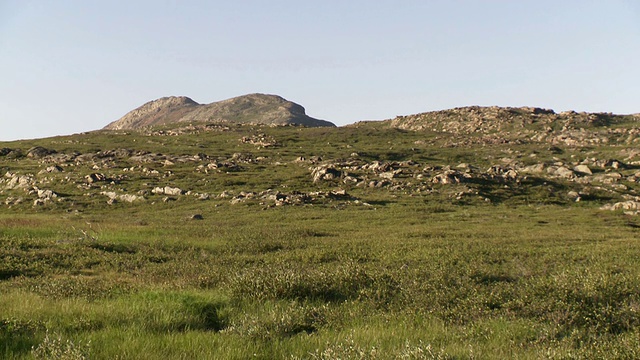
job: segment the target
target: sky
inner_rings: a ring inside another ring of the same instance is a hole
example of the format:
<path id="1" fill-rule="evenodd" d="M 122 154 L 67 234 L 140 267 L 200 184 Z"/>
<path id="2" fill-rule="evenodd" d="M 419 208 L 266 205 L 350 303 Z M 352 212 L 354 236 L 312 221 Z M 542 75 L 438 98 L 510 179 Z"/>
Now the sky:
<path id="1" fill-rule="evenodd" d="M 49 137 L 99 129 L 148 101 L 167 96 L 187 96 L 202 104 L 251 93 L 276 94 L 304 106 L 308 115 L 343 125 L 363 120 L 382 120 L 404 115 L 463 106 L 534 106 L 563 111 L 611 112 L 621 114 L 640 113 L 640 0 L 406 0 L 402 1 L 380 0 L 260 0 L 214 1 L 119 0 L 0 0 L 0 141 Z"/>

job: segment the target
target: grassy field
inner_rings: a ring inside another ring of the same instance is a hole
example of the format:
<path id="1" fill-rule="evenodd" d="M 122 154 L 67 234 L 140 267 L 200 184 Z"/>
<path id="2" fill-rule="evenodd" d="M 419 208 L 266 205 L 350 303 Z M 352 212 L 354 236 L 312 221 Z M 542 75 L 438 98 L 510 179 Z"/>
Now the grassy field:
<path id="1" fill-rule="evenodd" d="M 112 161 L 69 162 L 62 172 L 42 175 L 52 178 L 38 186 L 51 188 L 65 200 L 32 207 L 31 200 L 0 208 L 0 357 L 8 359 L 432 359 L 640 359 L 640 250 L 638 217 L 597 209 L 611 195 L 593 196 L 590 201 L 573 202 L 560 195 L 576 186 L 572 182 L 528 179 L 516 186 L 509 183 L 429 184 L 428 191 L 415 191 L 416 183 L 393 189 L 350 185 L 334 181 L 312 183 L 309 163 L 295 164 L 295 158 L 316 156 L 334 160 L 349 159 L 356 151 L 361 161 L 404 161 L 440 165 L 468 162 L 486 167 L 508 152 L 526 154 L 537 150 L 537 162 L 557 155 L 557 150 L 531 146 L 498 145 L 477 150 L 439 148 L 436 135 L 388 130 L 373 125 L 364 129 L 239 128 L 214 134 L 189 133 L 172 137 L 103 133 L 2 144 L 11 149 L 42 145 L 61 154 L 94 152 L 123 148 L 178 155 L 201 153 L 227 160 L 239 152 L 255 160 L 221 171 L 203 174 L 194 163 L 154 162 L 141 165 L 128 158 Z M 221 193 L 264 192 L 271 188 L 290 194 L 324 192 L 329 195 L 295 205 L 271 206 L 267 198 L 254 197 L 234 204 Z M 0 160 L 1 170 L 34 175 L 51 164 L 31 158 L 5 159 Z M 167 200 L 146 190 L 165 184 L 212 195 L 206 202 L 185 194 Z M 145 201 L 108 205 L 102 191 L 144 194 Z M 255 136 L 257 132 L 277 140 L 278 146 L 263 148 L 238 141 L 242 136 Z M 88 185 L 83 177 L 97 171 L 116 181 Z M 566 148 L 561 156 L 568 159 L 586 151 Z M 1 199 L 18 196 L 23 190 L 4 190 Z M 479 191 L 481 196 L 455 197 L 462 191 Z M 328 191 L 346 190 L 346 195 L 330 195 Z"/>

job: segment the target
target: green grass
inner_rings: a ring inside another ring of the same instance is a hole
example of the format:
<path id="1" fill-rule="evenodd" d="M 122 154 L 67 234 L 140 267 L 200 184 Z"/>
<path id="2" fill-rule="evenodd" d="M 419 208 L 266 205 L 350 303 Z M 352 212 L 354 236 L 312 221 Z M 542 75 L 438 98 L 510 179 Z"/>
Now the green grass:
<path id="1" fill-rule="evenodd" d="M 61 173 L 34 175 L 49 165 L 33 159 L 0 159 L 0 169 L 50 179 L 37 186 L 55 190 L 65 200 L 34 207 L 33 196 L 20 189 L 3 189 L 0 200 L 24 195 L 24 203 L 0 207 L 0 357 L 10 359 L 56 358 L 127 359 L 299 359 L 509 359 L 631 359 L 640 357 L 640 271 L 637 217 L 597 209 L 603 203 L 621 196 L 604 190 L 577 204 L 562 195 L 580 184 L 534 177 L 516 184 L 489 181 L 451 185 L 433 184 L 403 173 L 400 180 L 413 183 L 401 189 L 358 187 L 334 181 L 313 184 L 309 168 L 314 164 L 293 162 L 298 157 L 322 156 L 325 161 L 347 161 L 357 151 L 361 162 L 414 160 L 402 171 L 465 162 L 487 169 L 511 147 L 525 155 L 536 149 L 542 157 L 579 155 L 581 149 L 569 149 L 560 155 L 530 144 L 488 147 L 479 150 L 440 148 L 434 134 L 389 130 L 376 124 L 359 128 L 322 129 L 234 127 L 225 132 L 151 137 L 136 133 L 122 135 L 99 133 L 1 145 L 24 150 L 38 144 L 63 153 L 112 150 L 122 148 L 174 155 L 205 153 L 214 160 L 229 160 L 236 152 L 265 160 L 239 163 L 241 170 L 204 173 L 195 169 L 208 161 L 164 165 L 159 162 L 139 164 L 125 158 L 65 164 Z M 218 195 L 225 191 L 264 191 L 271 188 L 286 193 L 347 189 L 350 198 L 318 198 L 303 205 L 269 206 L 269 200 L 255 198 L 234 205 Z M 102 191 L 135 194 L 157 186 L 175 186 L 212 196 L 206 201 L 184 194 L 169 202 L 147 191 L 144 202 L 108 204 Z M 278 139 L 279 147 L 264 149 L 237 140 L 258 131 Z M 87 185 L 83 176 L 98 171 L 117 181 Z M 359 176 L 374 176 L 361 170 L 347 170 Z M 418 139 L 434 144 L 416 147 Z M 190 220 L 193 214 L 202 214 L 202 220 Z"/>
<path id="2" fill-rule="evenodd" d="M 630 352 L 625 346 L 637 343 L 640 297 L 637 231 L 615 217 L 575 208 L 511 208 L 491 205 L 477 208 L 454 207 L 446 211 L 418 212 L 412 206 L 383 208 L 362 215 L 362 210 L 315 207 L 301 211 L 289 208 L 260 211 L 236 210 L 232 219 L 209 219 L 188 223 L 165 216 L 139 226 L 132 221 L 104 219 L 94 241 L 64 228 L 86 224 L 82 217 L 53 223 L 60 215 L 3 216 L 2 250 L 4 279 L 1 300 L 3 351 L 8 358 L 27 358 L 48 331 L 79 343 L 90 341 L 92 358 L 152 358 L 162 355 L 172 358 L 243 358 L 257 353 L 259 358 L 322 355 L 322 351 L 346 351 L 350 340 L 366 353 L 379 348 L 378 358 L 392 358 L 408 348 L 429 345 L 435 353 L 451 358 L 541 357 L 542 352 L 580 358 L 610 349 Z M 16 231 L 27 223 L 36 225 L 31 230 Z"/>

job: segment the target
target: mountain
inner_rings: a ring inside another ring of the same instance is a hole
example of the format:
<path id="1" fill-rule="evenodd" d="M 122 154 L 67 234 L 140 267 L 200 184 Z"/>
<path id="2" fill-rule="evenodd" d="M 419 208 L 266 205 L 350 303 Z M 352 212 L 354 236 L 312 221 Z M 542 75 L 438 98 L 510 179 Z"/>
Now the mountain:
<path id="1" fill-rule="evenodd" d="M 336 127 L 333 123 L 313 118 L 306 115 L 304 107 L 276 95 L 260 94 L 250 94 L 208 104 L 200 104 L 187 97 L 165 97 L 151 101 L 131 111 L 118 120 L 111 123 L 104 128 L 108 130 L 135 129 L 151 126 L 162 125 L 174 123 L 207 121 L 218 122 L 243 123 L 277 125 L 286 125 L 293 124 L 311 127 Z"/>

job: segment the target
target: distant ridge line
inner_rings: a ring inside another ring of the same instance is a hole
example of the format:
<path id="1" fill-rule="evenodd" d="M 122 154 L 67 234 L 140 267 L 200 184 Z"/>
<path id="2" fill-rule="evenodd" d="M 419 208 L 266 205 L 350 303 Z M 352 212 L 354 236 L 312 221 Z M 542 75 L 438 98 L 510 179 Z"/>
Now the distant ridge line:
<path id="1" fill-rule="evenodd" d="M 313 127 L 335 127 L 334 123 L 308 116 L 302 106 L 287 100 L 277 95 L 255 93 L 241 96 L 208 104 L 200 104 L 185 96 L 178 97 L 174 96 L 161 98 L 148 102 L 126 114 L 121 118 L 107 125 L 104 129 L 109 130 L 134 129 L 178 123 L 207 121 L 214 122 L 236 124 L 294 125 Z"/>

